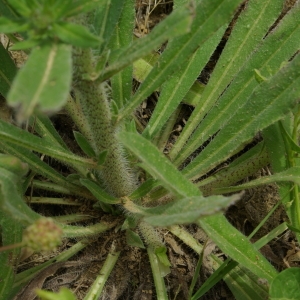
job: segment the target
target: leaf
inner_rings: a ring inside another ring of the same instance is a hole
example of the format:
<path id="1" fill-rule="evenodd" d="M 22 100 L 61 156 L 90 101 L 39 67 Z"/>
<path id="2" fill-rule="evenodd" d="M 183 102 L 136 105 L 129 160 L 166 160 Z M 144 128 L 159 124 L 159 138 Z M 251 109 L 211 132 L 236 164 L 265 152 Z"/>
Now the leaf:
<path id="1" fill-rule="evenodd" d="M 92 47 L 96 47 L 100 45 L 101 41 L 98 37 L 94 35 L 85 27 L 81 25 L 65 22 L 61 22 L 59 23 L 54 23 L 53 26 L 53 32 L 57 35 L 60 40 L 66 43 L 70 44 L 74 46 L 86 48 Z"/>
<path id="2" fill-rule="evenodd" d="M 275 277 L 270 286 L 270 290 L 269 295 L 271 300 L 295 300 L 300 298 L 300 288 L 299 284 L 300 280 L 300 269 L 298 268 L 290 268 L 282 271 Z"/>
<path id="3" fill-rule="evenodd" d="M 164 155 L 150 142 L 138 134 L 136 133 L 131 133 L 121 132 L 118 134 L 118 138 L 122 143 L 122 144 L 136 155 L 143 163 L 143 167 L 156 179 L 163 183 L 164 187 L 176 195 L 179 195 L 187 197 L 191 196 L 200 195 L 200 192 L 196 186 L 184 177 Z"/>
<path id="4" fill-rule="evenodd" d="M 161 205 L 155 208 L 144 209 L 146 214 L 144 220 L 154 226 L 161 226 L 161 227 L 174 225 L 177 224 L 187 224 L 196 222 L 199 218 L 213 214 L 219 213 L 222 210 L 226 208 L 231 204 L 239 199 L 241 195 L 234 195 L 230 197 L 218 196 L 211 196 L 206 198 L 202 197 L 194 197 L 184 198 L 173 202 L 165 206 Z M 150 214 L 150 216 L 146 216 Z"/>
<path id="5" fill-rule="evenodd" d="M 21 32 L 25 31 L 29 29 L 29 24 L 27 23 L 16 21 L 13 21 L 4 17 L 0 17 L 0 32 L 8 34 L 9 33 Z"/>
<path id="6" fill-rule="evenodd" d="M 80 181 L 85 187 L 89 189 L 94 196 L 101 202 L 109 204 L 116 204 L 121 202 L 120 200 L 111 196 L 102 189 L 99 185 L 92 181 L 88 179 L 80 179 Z"/>
<path id="7" fill-rule="evenodd" d="M 298 21 L 298 16 L 300 12 L 300 7 L 294 9 L 282 19 L 277 28 L 266 37 L 258 48 L 245 63 L 241 70 L 217 101 L 213 100 L 214 105 L 210 111 L 206 111 L 205 119 L 201 121 L 201 125 L 197 128 L 181 150 L 181 146 L 185 139 L 183 138 L 184 130 L 169 154 L 172 161 L 176 157 L 174 163 L 178 166 L 192 153 L 202 145 L 205 141 L 209 141 L 220 129 L 225 127 L 229 120 L 239 111 L 239 115 L 244 113 L 242 107 L 255 88 L 259 85 L 255 78 L 253 68 L 259 69 L 262 74 L 267 77 L 272 77 L 281 67 L 282 60 L 288 60 L 292 57 L 299 47 L 298 41 L 300 36 L 300 25 Z M 208 93 L 203 92 L 200 99 L 199 105 L 203 108 L 205 96 L 210 97 Z M 217 64 L 216 68 L 223 72 L 223 64 Z M 228 55 L 231 55 L 232 49 L 228 49 Z M 210 89 L 215 88 L 212 86 L 209 88 L 208 86 L 204 89 Z M 197 113 L 194 118 L 198 118 Z M 188 122 L 185 127 L 189 127 Z M 237 70 L 234 67 L 234 72 Z M 213 72 L 212 77 L 215 77 Z M 227 52 L 225 47 L 224 51 Z"/>
<path id="8" fill-rule="evenodd" d="M 216 188 L 214 191 L 215 194 L 221 194 L 234 192 L 252 188 L 263 185 L 265 185 L 276 182 L 293 182 L 299 185 L 300 185 L 300 167 L 291 167 L 289 169 L 270 176 L 264 176 L 257 179 L 251 181 L 247 183 L 235 186 L 228 187 L 222 188 Z"/>
<path id="9" fill-rule="evenodd" d="M 120 49 L 128 46 L 132 44 L 133 38 L 132 31 L 133 33 L 134 27 L 135 9 L 134 5 L 135 5 L 134 1 L 125 1 L 123 8 L 122 13 L 118 22 L 117 26 L 115 26 L 115 31 L 109 46 L 113 49 Z M 112 97 L 120 108 L 130 99 L 132 91 L 132 78 L 133 68 L 131 65 L 114 75 L 111 79 L 112 93 Z"/>
<path id="10" fill-rule="evenodd" d="M 27 1 L 25 0 L 7 0 L 7 1 L 13 8 L 16 12 L 23 16 L 29 17 L 31 14 L 31 10 L 29 6 L 27 5 Z"/>
<path id="11" fill-rule="evenodd" d="M 233 259 L 248 269 L 252 272 L 259 277 L 267 280 L 270 282 L 277 275 L 277 271 L 274 268 L 261 253 L 257 251 L 256 247 L 250 243 L 248 239 L 228 222 L 224 215 L 214 215 L 200 219 L 197 223 L 218 246 L 224 253 L 226 253 Z"/>
<path id="12" fill-rule="evenodd" d="M 47 143 L 43 139 L 36 136 L 26 131 L 0 120 L 0 142 L 4 142 L 10 143 L 35 151 L 45 154 L 60 160 L 65 163 L 69 163 L 72 165 L 78 164 L 78 165 L 86 168 L 93 167 L 97 168 L 96 163 L 89 159 L 86 159 L 76 155 L 59 146 Z"/>
<path id="13" fill-rule="evenodd" d="M 13 61 L 8 53 L 8 52 L 0 42 L 0 55 L 1 59 L 0 78 L 0 92 L 5 98 L 11 86 L 13 80 L 17 71 L 17 69 Z"/>
<path id="14" fill-rule="evenodd" d="M 42 111 L 51 112 L 59 110 L 65 103 L 70 89 L 72 68 L 71 59 L 71 46 L 60 44 L 59 45 L 55 44 L 53 45 L 46 45 L 34 49 L 30 55 L 25 65 L 18 73 L 14 81 L 11 89 L 8 95 L 8 102 L 11 106 L 20 108 L 17 115 L 19 121 L 22 121 L 28 118 L 33 112 L 36 107 L 39 107 Z"/>
<path id="15" fill-rule="evenodd" d="M 263 129 L 281 119 L 297 104 L 300 92 L 300 55 L 297 55 L 292 61 L 278 72 L 269 80 L 260 84 L 250 96 L 245 104 L 229 121 L 226 125 L 200 154 L 183 170 L 183 174 L 187 175 L 188 178 L 192 178 L 197 175 L 198 177 L 200 172 L 203 174 L 229 157 L 238 151 L 242 144 L 250 140 L 258 131 Z M 292 82 L 289 78 L 293 78 Z"/>
<path id="16" fill-rule="evenodd" d="M 126 241 L 129 246 L 136 247 L 140 248 L 145 249 L 144 243 L 142 241 L 139 235 L 131 230 L 129 229 L 127 229 L 126 232 Z"/>
<path id="17" fill-rule="evenodd" d="M 213 52 L 219 43 L 223 35 L 226 28 L 223 26 L 196 50 L 185 64 L 183 64 L 176 73 L 172 75 L 170 79 L 165 82 L 162 87 L 158 102 L 152 114 L 149 122 L 143 133 L 145 137 L 149 136 L 152 137 L 156 135 L 163 127 L 174 111 L 188 92 L 205 66 L 209 60 Z"/>
<path id="18" fill-rule="evenodd" d="M 160 185 L 158 181 L 151 178 L 150 178 L 139 186 L 129 197 L 132 200 L 136 200 L 143 197 L 149 193 L 152 189 Z"/>
<path id="19" fill-rule="evenodd" d="M 192 13 L 186 6 L 180 10 L 174 12 L 164 20 L 157 25 L 152 31 L 149 35 L 140 39 L 136 40 L 133 44 L 120 50 L 117 57 L 114 57 L 114 62 L 105 69 L 101 77 L 99 80 L 103 81 L 111 77 L 135 61 L 145 56 L 150 53 L 157 48 L 164 42 L 168 39 L 173 37 L 187 33 L 189 31 L 192 18 Z"/>
<path id="20" fill-rule="evenodd" d="M 0 279 L 1 277 L 0 286 L 0 299 L 9 299 L 9 294 L 14 281 L 15 274 L 14 273 L 15 264 L 18 260 L 20 252 L 20 247 L 9 251 L 1 252 L 0 257 L 0 266 L 1 264 L 0 273 Z M 0 236 L 1 240 L 1 246 L 5 246 L 22 242 L 22 237 L 23 229 L 20 223 L 16 221 L 8 215 L 6 215 L 4 211 L 0 210 L 0 228 L 1 232 Z"/>
<path id="21" fill-rule="evenodd" d="M 0 166 L 0 207 L 3 212 L 8 216 L 19 222 L 23 225 L 26 226 L 31 224 L 35 221 L 40 218 L 40 215 L 36 213 L 27 206 L 23 200 L 23 196 L 20 192 L 20 178 L 16 175 Z"/>
<path id="22" fill-rule="evenodd" d="M 36 292 L 39 297 L 43 300 L 76 300 L 76 298 L 74 294 L 68 289 L 64 287 L 62 287 L 59 291 L 58 293 L 42 290 L 37 290 Z"/>
<path id="23" fill-rule="evenodd" d="M 166 50 L 164 51 L 156 65 L 139 88 L 138 90 L 121 112 L 119 116 L 119 120 L 127 116 L 135 110 L 137 106 L 155 90 L 159 87 L 177 70 L 183 67 L 186 62 L 195 51 L 216 31 L 223 25 L 228 22 L 230 17 L 234 10 L 241 1 L 237 0 L 231 1 L 217 0 L 219 1 L 200 1 L 196 8 L 192 7 L 194 18 L 192 23 L 190 32 L 184 35 L 180 35 L 174 39 L 174 36 L 169 37 L 169 42 Z M 174 15 L 184 9 L 185 4 L 173 12 Z M 178 29 L 179 25 L 178 21 L 174 28 Z"/>
<path id="24" fill-rule="evenodd" d="M 245 8 L 241 13 L 233 28 L 228 41 L 222 53 L 205 89 L 202 94 L 196 109 L 194 110 L 170 155 L 172 161 L 180 154 L 182 157 L 181 162 L 191 154 L 182 153 L 182 149 L 191 135 L 195 130 L 204 117 L 217 102 L 224 103 L 217 100 L 226 89 L 252 52 L 266 35 L 270 27 L 279 15 L 282 9 L 282 0 L 269 0 L 265 1 L 253 0 L 248 2 Z M 227 119 L 217 108 L 218 114 L 218 119 L 222 115 L 221 125 L 217 125 L 217 129 L 211 135 L 213 134 L 223 126 L 224 120 L 228 119 L 232 116 L 232 112 L 244 102 L 241 100 L 230 109 Z M 208 138 L 204 135 L 198 134 L 198 142 L 205 142 Z M 246 88 L 242 85 L 234 87 L 242 89 Z M 200 132 L 203 132 L 203 126 L 199 127 Z M 254 76 L 253 67 L 250 74 Z M 214 119 L 207 124 L 215 123 Z M 195 139 L 189 141 L 195 143 Z M 192 150 L 186 145 L 186 149 Z M 240 77 L 236 77 L 238 80 Z"/>
<path id="25" fill-rule="evenodd" d="M 90 157 L 95 157 L 96 155 L 93 149 L 87 140 L 81 133 L 77 131 L 73 131 L 74 136 L 77 143 L 86 155 Z"/>
<path id="26" fill-rule="evenodd" d="M 167 256 L 167 248 L 165 247 L 160 247 L 155 249 L 155 253 L 160 262 L 166 267 L 170 267 L 171 265 L 171 264 Z"/>

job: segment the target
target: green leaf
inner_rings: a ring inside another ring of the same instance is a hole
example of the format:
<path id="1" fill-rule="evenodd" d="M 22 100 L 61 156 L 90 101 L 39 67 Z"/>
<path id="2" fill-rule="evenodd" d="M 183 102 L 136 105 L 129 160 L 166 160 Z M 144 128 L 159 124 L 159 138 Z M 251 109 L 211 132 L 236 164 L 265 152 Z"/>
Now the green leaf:
<path id="1" fill-rule="evenodd" d="M 71 47 L 66 45 L 58 44 L 60 45 L 55 44 L 51 45 L 46 45 L 34 49 L 30 55 L 25 65 L 18 73 L 14 81 L 11 89 L 8 95 L 8 102 L 11 106 L 19 108 L 18 117 L 19 121 L 26 119 L 31 115 L 36 107 L 37 107 L 43 111 L 50 112 L 59 110 L 65 103 L 70 89 L 72 68 L 71 59 Z M 34 79 L 32 76 L 34 73 Z"/>
<path id="2" fill-rule="evenodd" d="M 74 46 L 87 48 L 92 47 L 96 47 L 100 45 L 101 41 L 98 37 L 94 35 L 85 27 L 81 25 L 71 23 L 63 22 L 59 22 L 61 23 L 57 23 L 53 24 L 54 33 L 57 35 L 60 40 L 66 43 L 70 44 Z"/>
<path id="3" fill-rule="evenodd" d="M 108 0 L 102 3 L 102 5 L 98 5 L 98 7 L 95 13 L 95 19 L 93 24 L 96 32 L 97 36 L 104 41 L 99 50 L 100 54 L 107 46 L 111 39 L 117 26 L 122 26 L 118 22 L 124 6 L 124 2 L 134 3 L 131 1 L 122 0 L 116 1 L 112 0 Z"/>
<path id="4" fill-rule="evenodd" d="M 85 13 L 91 11 L 92 9 L 96 9 L 99 5 L 103 5 L 103 1 L 97 0 L 73 0 L 66 14 L 67 17 L 73 16 L 79 14 Z M 60 0 L 58 3 L 61 4 Z"/>
<path id="5" fill-rule="evenodd" d="M 0 167 L 5 169 L 19 176 L 25 176 L 28 171 L 28 165 L 24 163 L 17 158 L 11 155 L 5 154 L 0 153 Z"/>
<path id="6" fill-rule="evenodd" d="M 279 15 L 282 9 L 282 0 L 270 0 L 264 1 L 256 0 L 252 0 L 247 3 L 245 8 L 241 13 L 233 28 L 229 38 L 218 62 L 211 75 L 208 83 L 199 100 L 199 104 L 193 112 L 170 155 L 172 161 L 179 154 L 186 158 L 189 154 L 187 156 L 185 152 L 183 155 L 181 150 L 204 117 L 216 103 L 226 106 L 227 102 L 222 101 L 217 99 L 222 95 L 252 52 L 263 39 L 271 26 Z M 216 106 L 217 115 L 218 119 L 222 115 L 221 125 L 217 124 L 217 129 L 209 136 L 211 136 L 223 126 L 224 120 L 228 119 L 232 116 L 232 112 L 236 110 L 244 100 L 240 100 L 229 110 L 228 117 L 224 119 L 223 110 Z M 198 136 L 198 142 L 204 142 L 210 137 L 202 134 L 203 129 L 202 124 L 199 127 L 200 132 Z M 234 88 L 245 89 L 245 85 L 235 85 Z M 215 124 L 214 118 L 212 121 L 206 125 Z M 253 67 L 250 74 L 254 77 Z M 245 79 L 239 76 L 235 79 Z M 194 143 L 196 138 L 189 141 Z M 273 48 L 274 51 L 279 48 Z M 257 68 L 261 68 L 260 64 Z M 192 152 L 198 148 L 197 146 Z M 184 159 L 182 157 L 181 163 Z"/>
<path id="7" fill-rule="evenodd" d="M 0 32 L 3 33 L 11 33 L 22 32 L 28 30 L 29 26 L 29 24 L 27 23 L 16 21 L 11 20 L 4 17 L 0 17 Z"/>
<path id="8" fill-rule="evenodd" d="M 7 216 L 9 216 L 19 222 L 24 226 L 28 225 L 32 223 L 40 217 L 40 215 L 36 213 L 27 206 L 23 200 L 23 196 L 20 192 L 20 178 L 11 172 L 7 170 L 0 167 L 0 206 L 1 210 L 5 212 Z"/>
<path id="9" fill-rule="evenodd" d="M 103 150 L 105 151 L 101 151 L 98 156 L 98 165 L 103 165 L 106 159 L 108 152 L 108 150 Z"/>
<path id="10" fill-rule="evenodd" d="M 257 251 L 256 247 L 250 243 L 248 239 L 228 222 L 224 215 L 214 215 L 199 219 L 198 224 L 218 246 L 224 253 L 226 253 L 233 259 L 248 269 L 261 278 L 266 279 L 270 282 L 278 274 L 274 268 L 261 253 Z"/>
<path id="11" fill-rule="evenodd" d="M 13 61 L 8 53 L 8 52 L 0 42 L 0 55 L 1 59 L 0 78 L 0 92 L 5 98 L 11 86 L 13 80 L 17 71 L 17 69 Z"/>
<path id="12" fill-rule="evenodd" d="M 271 300 L 296 300 L 300 298 L 300 284 L 299 286 L 300 278 L 300 269 L 298 268 L 290 268 L 285 270 L 284 270 L 277 275 L 272 282 L 270 286 L 270 290 L 269 295 Z"/>
<path id="13" fill-rule="evenodd" d="M 27 1 L 25 0 L 7 0 L 7 1 L 13 8 L 16 12 L 23 16 L 29 17 L 31 14 L 31 10 L 27 4 Z"/>
<path id="14" fill-rule="evenodd" d="M 187 175 L 188 178 L 192 178 L 196 175 L 203 174 L 213 167 L 217 165 L 237 152 L 241 146 L 255 136 L 258 131 L 283 118 L 297 104 L 300 91 L 300 55 L 297 55 L 289 64 L 284 67 L 271 78 L 267 81 L 260 84 L 249 97 L 246 102 L 221 130 L 217 135 L 201 153 L 183 170 L 183 174 Z M 292 82 L 289 78 L 293 78 Z"/>
<path id="15" fill-rule="evenodd" d="M 240 199 L 240 195 L 234 195 L 230 197 L 218 196 L 211 196 L 206 198 L 202 197 L 194 197 L 184 198 L 176 201 L 166 206 L 162 205 L 155 208 L 144 209 L 147 214 L 151 213 L 151 216 L 146 216 L 144 220 L 154 226 L 170 226 L 176 224 L 186 224 L 193 223 L 202 217 L 218 213 L 222 210 L 226 208 L 231 204 L 239 199 Z"/>
<path id="16" fill-rule="evenodd" d="M 85 187 L 89 189 L 92 194 L 101 202 L 109 204 L 117 204 L 121 202 L 120 200 L 111 196 L 102 189 L 99 185 L 92 181 L 88 179 L 80 179 L 80 181 Z"/>
<path id="17" fill-rule="evenodd" d="M 196 50 L 185 64 L 163 84 L 157 105 L 156 105 L 149 122 L 143 133 L 145 137 L 149 136 L 153 137 L 161 130 L 174 111 L 188 92 L 205 66 L 209 60 L 213 52 L 219 43 L 223 35 L 226 28 L 223 26 L 210 38 L 205 42 Z"/>
<path id="18" fill-rule="evenodd" d="M 0 266 L 1 264 L 0 273 L 0 299 L 9 299 L 9 293 L 11 292 L 11 288 L 14 282 L 15 277 L 14 270 L 19 257 L 20 251 L 20 247 L 9 251 L 1 252 L 0 257 Z M 19 243 L 22 241 L 22 237 L 23 229 L 20 223 L 16 221 L 8 215 L 6 215 L 4 211 L 0 210 L 0 230 L 1 246 L 5 246 Z"/>
<path id="19" fill-rule="evenodd" d="M 43 139 L 36 136 L 26 131 L 0 120 L 0 142 L 4 142 L 10 143 L 41 153 L 45 154 L 60 160 L 65 163 L 69 163 L 73 165 L 79 164 L 77 165 L 87 168 L 97 168 L 96 163 L 89 159 L 86 159 L 76 155 L 59 146 L 47 143 Z"/>
<path id="20" fill-rule="evenodd" d="M 129 246 L 136 247 L 140 248 L 145 249 L 144 243 L 143 242 L 138 234 L 129 229 L 127 229 L 126 232 L 126 241 Z"/>
<path id="21" fill-rule="evenodd" d="M 40 42 L 38 39 L 31 38 L 33 39 L 28 39 L 20 42 L 16 42 L 13 46 L 12 45 L 9 49 L 13 51 L 24 50 L 25 50 L 36 47 L 37 46 L 41 43 Z"/>
<path id="22" fill-rule="evenodd" d="M 112 38 L 109 46 L 113 49 L 120 49 L 128 46 L 133 42 L 133 37 L 132 33 L 134 29 L 135 7 L 135 1 L 125 1 L 121 16 L 118 23 L 115 27 L 115 32 Z M 122 107 L 124 103 L 125 103 L 130 99 L 132 91 L 132 79 L 133 67 L 129 66 L 111 78 L 112 94 L 112 99 L 114 99 L 118 107 Z"/>
<path id="23" fill-rule="evenodd" d="M 157 180 L 150 178 L 139 186 L 129 197 L 132 200 L 136 200 L 143 197 L 149 193 L 152 189 L 158 186 L 159 186 L 159 182 Z"/>
<path id="24" fill-rule="evenodd" d="M 68 289 L 64 287 L 62 287 L 59 291 L 58 293 L 42 290 L 37 290 L 36 292 L 39 297 L 43 300 L 76 300 L 76 298 L 74 294 Z"/>
<path id="25" fill-rule="evenodd" d="M 95 157 L 96 155 L 93 149 L 85 137 L 81 133 L 77 131 L 73 131 L 74 136 L 77 143 L 86 155 L 90 157 Z"/>
<path id="26" fill-rule="evenodd" d="M 171 264 L 168 258 L 167 253 L 167 248 L 165 247 L 159 247 L 155 249 L 155 253 L 161 263 L 166 267 L 170 267 L 171 265 Z"/>
<path id="27" fill-rule="evenodd" d="M 124 146 L 134 153 L 143 163 L 143 167 L 156 179 L 163 183 L 164 187 L 176 195 L 179 195 L 187 197 L 191 196 L 200 195 L 200 192 L 196 186 L 184 177 L 164 155 L 150 142 L 138 134 L 136 133 L 132 133 L 120 132 L 118 135 L 119 140 L 125 145 Z"/>
<path id="28" fill-rule="evenodd" d="M 137 106 L 155 90 L 159 87 L 177 70 L 183 67 L 192 54 L 216 31 L 227 22 L 234 10 L 241 1 L 240 0 L 228 1 L 217 0 L 215 1 L 200 1 L 196 8 L 191 8 L 194 14 L 194 18 L 192 23 L 190 32 L 184 35 L 178 36 L 177 38 L 169 37 L 169 42 L 166 50 L 164 51 L 156 65 L 152 70 L 128 104 L 119 115 L 119 119 L 126 117 L 135 110 Z M 181 8 L 174 11 L 173 14 L 180 12 L 186 7 L 182 6 Z M 179 23 L 178 21 L 174 28 L 178 29 Z"/>
<path id="29" fill-rule="evenodd" d="M 235 186 L 228 187 L 222 188 L 216 188 L 214 191 L 215 194 L 221 194 L 234 192 L 252 188 L 263 185 L 265 185 L 276 182 L 293 182 L 299 185 L 300 185 L 300 167 L 291 167 L 289 169 L 270 176 L 264 176 L 257 179 L 251 181 L 247 183 Z"/>
<path id="30" fill-rule="evenodd" d="M 192 11 L 187 7 L 185 7 L 173 13 L 155 27 L 150 34 L 143 38 L 137 40 L 131 45 L 125 48 L 120 50 L 117 57 L 114 57 L 114 61 L 103 73 L 99 80 L 103 81 L 111 77 L 135 61 L 149 54 L 154 50 L 158 48 L 162 43 L 171 38 L 176 36 L 185 34 L 189 31 L 192 18 Z"/>

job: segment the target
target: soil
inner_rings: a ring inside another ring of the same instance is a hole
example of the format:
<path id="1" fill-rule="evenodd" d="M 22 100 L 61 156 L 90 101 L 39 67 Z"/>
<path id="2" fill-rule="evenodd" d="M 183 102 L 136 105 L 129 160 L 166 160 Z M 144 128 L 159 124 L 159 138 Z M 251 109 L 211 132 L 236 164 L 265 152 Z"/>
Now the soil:
<path id="1" fill-rule="evenodd" d="M 118 241 L 117 248 L 122 250 L 121 255 L 106 285 L 104 295 L 99 299 L 119 299 L 123 300 L 128 299 L 145 300 L 156 299 L 150 264 L 148 260 L 147 252 L 143 249 L 128 246 L 123 232 L 114 228 L 98 238 L 69 262 L 51 266 L 31 282 L 23 291 L 19 293 L 16 299 L 34 299 L 32 293 L 33 288 L 43 288 L 49 290 L 56 291 L 64 285 L 74 291 L 78 299 L 83 299 L 88 289 L 96 277 L 104 262 L 113 241 Z M 277 202 L 279 198 L 276 185 L 270 185 L 246 191 L 242 199 L 228 209 L 226 215 L 229 221 L 245 235 L 249 235 Z M 165 229 L 158 232 L 168 247 L 168 256 L 172 265 L 171 272 L 165 279 L 169 293 L 169 299 L 187 299 L 188 291 L 194 274 L 199 256 Z M 135 36 L 140 37 L 150 32 L 153 27 L 172 11 L 172 1 L 136 0 L 136 21 Z M 293 236 L 287 233 L 270 243 L 262 249 L 263 254 L 279 271 L 289 266 L 297 265 L 298 253 Z M 66 240 L 62 246 L 54 253 L 40 255 L 34 254 L 23 260 L 19 266 L 18 272 L 39 264 L 67 249 L 77 242 L 76 240 Z M 80 151 L 75 144 L 72 132 L 74 126 L 65 115 L 61 114 L 53 118 L 54 124 L 71 147 L 76 147 L 76 151 Z M 205 84 L 207 81 L 234 25 L 233 20 L 219 46 L 204 70 L 199 76 L 198 80 Z M 286 216 L 283 208 L 279 207 L 271 217 L 253 238 L 253 242 L 265 234 L 285 220 Z M 62 215 L 77 212 L 79 208 L 49 205 L 37 206 L 39 205 L 31 205 L 45 215 Z M 201 299 L 234 299 L 225 283 L 221 281 Z M 156 103 L 157 95 L 153 94 L 145 102 L 144 107 L 140 107 L 139 118 L 142 124 L 146 124 Z M 102 219 L 106 216 L 93 208 L 93 203 L 85 200 L 79 209 L 84 215 L 94 216 L 93 223 Z M 179 134 L 184 122 L 189 116 L 193 108 L 185 105 L 175 126 L 173 140 Z M 198 240 L 203 242 L 208 238 L 197 226 L 191 225 L 185 228 Z M 204 264 L 196 288 L 200 286 L 211 275 L 212 271 L 210 264 Z M 212 253 L 223 255 L 215 245 L 211 244 L 208 248 L 206 255 Z M 57 163 L 51 162 L 66 176 L 69 171 Z M 54 196 L 49 192 L 33 191 L 36 196 Z M 267 174 L 269 170 L 263 169 L 248 180 Z M 80 225 L 92 224 L 88 222 L 76 223 Z M 238 13 L 243 10 L 243 5 Z"/>

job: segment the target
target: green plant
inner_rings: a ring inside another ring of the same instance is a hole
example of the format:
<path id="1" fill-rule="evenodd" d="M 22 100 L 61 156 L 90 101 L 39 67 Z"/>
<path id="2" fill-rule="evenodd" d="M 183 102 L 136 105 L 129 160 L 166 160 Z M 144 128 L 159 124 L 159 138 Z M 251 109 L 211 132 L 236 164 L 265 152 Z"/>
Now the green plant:
<path id="1" fill-rule="evenodd" d="M 169 273 L 171 265 L 167 255 L 167 247 L 158 233 L 165 227 L 198 253 L 205 250 L 180 224 L 197 223 L 229 258 L 224 262 L 214 255 L 208 256 L 216 271 L 198 291 L 190 290 L 190 299 L 197 299 L 223 277 L 237 299 L 265 299 L 268 295 L 268 286 L 280 275 L 258 249 L 287 229 L 285 222 L 254 244 L 227 221 L 221 210 L 241 198 L 241 193 L 226 197 L 221 195 L 272 182 L 280 182 L 279 192 L 289 218 L 290 228 L 294 228 L 298 241 L 300 224 L 298 145 L 300 78 L 300 61 L 299 50 L 300 26 L 298 18 L 300 8 L 297 2 L 283 18 L 278 20 L 284 4 L 283 0 L 249 0 L 240 11 L 228 40 L 206 86 L 202 87 L 195 81 L 211 57 L 242 0 L 174 1 L 174 11 L 145 37 L 133 41 L 134 1 L 89 1 L 85 0 L 19 1 L 0 1 L 0 29 L 15 43 L 10 49 L 28 51 L 29 57 L 22 69 L 18 71 L 4 46 L 0 45 L 0 52 L 4 62 L 1 66 L 0 91 L 9 105 L 15 108 L 16 125 L 0 120 L 0 150 L 9 155 L 0 160 L 0 195 L 2 239 L 3 246 L 20 243 L 23 229 L 42 217 L 24 202 L 23 197 L 29 187 L 80 197 L 95 203 L 94 210 L 100 214 L 106 213 L 109 218 L 84 227 L 60 223 L 64 238 L 82 238 L 74 246 L 43 264 L 15 275 L 13 269 L 20 254 L 18 248 L 0 255 L 1 267 L 0 294 L 2 298 L 12 297 L 32 278 L 52 263 L 65 261 L 92 242 L 94 237 L 113 228 L 124 231 L 128 245 L 147 249 L 158 299 L 168 299 L 167 291 L 163 277 Z M 74 132 L 74 136 L 84 155 L 80 155 L 68 147 L 45 113 L 60 111 L 63 107 L 79 130 Z M 104 284 L 117 261 L 121 250 L 113 243 L 103 267 L 84 299 L 95 299 L 102 293 Z M 185 95 L 195 108 L 179 136 L 167 155 L 162 154 L 170 140 Z M 147 97 L 158 90 L 160 94 L 149 122 L 143 127 L 134 112 Z M 242 185 L 233 185 L 271 163 L 274 174 Z M 145 62 L 149 69 L 137 91 L 132 95 L 132 75 L 138 73 L 136 69 Z M 63 176 L 52 166 L 41 159 L 45 155 L 69 167 L 69 176 Z M 148 63 L 147 56 L 168 40 L 167 47 L 151 67 Z M 264 140 L 246 148 L 259 131 Z M 65 200 L 44 198 L 49 203 L 67 204 Z M 80 214 L 65 217 L 68 222 L 80 220 Z M 21 33 L 25 41 L 17 42 L 14 32 Z M 28 165 L 30 172 L 25 173 L 23 162 Z M 225 168 L 219 168 L 224 161 L 228 164 Z"/>

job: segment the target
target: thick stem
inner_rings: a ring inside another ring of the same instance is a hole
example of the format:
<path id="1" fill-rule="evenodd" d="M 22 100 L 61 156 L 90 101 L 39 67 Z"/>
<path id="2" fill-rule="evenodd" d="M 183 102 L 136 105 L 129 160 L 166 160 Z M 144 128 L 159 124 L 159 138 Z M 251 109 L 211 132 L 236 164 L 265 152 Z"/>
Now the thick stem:
<path id="1" fill-rule="evenodd" d="M 84 133 L 98 156 L 104 150 L 108 151 L 103 167 L 100 173 L 101 178 L 110 193 L 117 197 L 128 195 L 135 189 L 135 183 L 132 172 L 129 170 L 127 162 L 123 154 L 122 147 L 116 137 L 116 133 L 117 129 L 112 125 L 112 117 L 110 108 L 109 87 L 105 82 L 100 84 L 89 80 L 82 79 L 82 74 L 90 73 L 92 69 L 92 65 L 93 59 L 91 50 L 76 50 L 74 57 L 74 62 L 76 71 L 75 78 L 75 92 L 76 90 L 78 112 L 84 116 L 78 119 L 85 120 L 83 125 L 77 124 L 81 130 L 84 125 L 83 135 Z"/>

